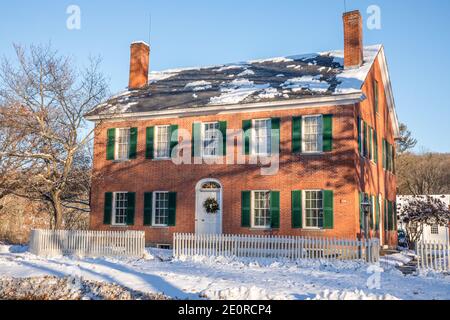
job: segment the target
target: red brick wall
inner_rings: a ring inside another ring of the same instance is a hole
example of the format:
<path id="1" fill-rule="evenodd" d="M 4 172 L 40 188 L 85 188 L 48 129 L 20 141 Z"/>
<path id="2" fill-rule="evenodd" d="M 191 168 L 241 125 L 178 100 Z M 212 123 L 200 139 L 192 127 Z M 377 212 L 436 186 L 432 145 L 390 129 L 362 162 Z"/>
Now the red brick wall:
<path id="1" fill-rule="evenodd" d="M 363 91 L 368 98 L 359 104 L 357 114 L 377 132 L 378 138 L 378 163 L 376 164 L 369 160 L 362 158 L 356 162 L 358 179 L 360 185 L 361 191 L 371 195 L 381 195 L 382 198 L 394 202 L 396 201 L 396 186 L 397 182 L 394 174 L 383 169 L 382 152 L 383 154 L 382 143 L 382 139 L 386 139 L 389 143 L 395 147 L 394 132 L 391 121 L 389 117 L 389 113 L 386 96 L 384 89 L 380 67 L 377 60 L 373 66 L 363 87 Z M 374 79 L 378 81 L 379 91 L 379 102 L 378 113 L 374 113 L 374 91 L 372 83 Z M 397 240 L 397 233 L 394 231 L 384 235 L 387 240 L 383 242 L 392 246 L 396 246 Z M 384 214 L 383 207 L 381 207 L 381 226 L 384 226 Z"/>
<path id="2" fill-rule="evenodd" d="M 272 232 L 276 234 L 345 237 L 355 238 L 359 224 L 359 217 L 355 214 L 357 193 L 354 165 L 355 161 L 354 106 L 344 106 L 239 114 L 142 121 L 105 123 L 96 128 L 91 224 L 92 229 L 122 229 L 103 225 L 103 198 L 105 192 L 126 191 L 137 193 L 135 225 L 132 229 L 146 230 L 147 242 L 170 243 L 172 232 L 195 232 L 195 186 L 200 180 L 208 177 L 220 180 L 223 186 L 223 232 L 228 233 L 262 233 L 241 228 L 241 190 L 272 190 L 280 191 L 280 217 L 281 221 L 279 230 Z M 228 128 L 242 128 L 242 120 L 267 117 L 281 117 L 281 145 L 280 168 L 276 176 L 262 176 L 258 165 L 176 165 L 169 161 L 145 160 L 145 127 L 170 123 L 191 131 L 193 121 L 227 121 Z M 291 229 L 291 190 L 324 189 L 334 191 L 335 204 L 334 216 L 335 226 L 333 230 L 315 232 Z M 292 115 L 333 114 L 333 152 L 317 156 L 291 155 L 291 125 Z M 177 219 L 176 227 L 166 228 L 143 227 L 143 192 L 164 190 L 177 192 Z M 120 163 L 106 161 L 106 128 L 129 127 L 138 127 L 138 155 L 136 160 Z"/>
<path id="3" fill-rule="evenodd" d="M 171 243 L 173 232 L 195 232 L 195 185 L 204 178 L 216 178 L 223 184 L 223 233 L 232 233 L 273 234 L 356 238 L 360 232 L 359 223 L 359 200 L 361 167 L 357 149 L 356 114 L 361 110 L 363 118 L 378 130 L 380 142 L 384 132 L 392 144 L 392 127 L 384 128 L 384 111 L 386 107 L 380 74 L 377 63 L 370 77 L 375 76 L 380 79 L 380 114 L 376 119 L 371 110 L 371 85 L 363 87 L 369 99 L 359 105 L 283 110 L 264 112 L 212 115 L 180 118 L 114 122 L 106 122 L 97 126 L 95 135 L 91 225 L 92 229 L 123 230 L 123 227 L 103 226 L 104 193 L 119 191 L 136 192 L 136 202 L 135 225 L 129 229 L 146 230 L 146 242 L 151 243 Z M 276 176 L 261 176 L 259 166 L 253 165 L 176 165 L 169 161 L 145 160 L 145 127 L 172 124 L 191 132 L 193 121 L 227 121 L 228 128 L 241 129 L 243 120 L 262 118 L 281 117 L 281 145 L 280 168 Z M 291 229 L 291 190 L 323 189 L 334 191 L 334 229 L 321 231 Z M 291 120 L 294 115 L 333 114 L 333 152 L 315 156 L 307 155 L 293 155 L 291 151 Z M 267 190 L 280 191 L 280 229 L 266 232 L 241 228 L 241 190 Z M 151 191 L 168 191 L 177 192 L 177 203 L 176 226 L 168 228 L 143 227 L 143 193 Z M 106 128 L 138 127 L 137 159 L 121 163 L 106 161 Z M 380 159 L 378 167 L 364 162 L 362 168 L 366 177 L 366 191 L 387 194 L 390 200 L 395 201 L 395 177 L 381 174 L 381 142 L 378 143 Z"/>

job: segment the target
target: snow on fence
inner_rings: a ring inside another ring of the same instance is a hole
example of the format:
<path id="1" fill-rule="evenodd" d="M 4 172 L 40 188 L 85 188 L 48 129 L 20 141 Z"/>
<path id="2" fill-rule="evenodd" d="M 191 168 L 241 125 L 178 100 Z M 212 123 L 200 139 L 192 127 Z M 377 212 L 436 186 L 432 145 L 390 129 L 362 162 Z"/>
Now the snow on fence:
<path id="1" fill-rule="evenodd" d="M 379 254 L 380 244 L 378 239 L 360 240 L 362 241 L 354 240 L 301 237 L 283 236 L 232 235 L 198 235 L 194 234 L 176 233 L 173 238 L 173 251 L 175 257 L 200 255 L 201 256 L 211 256 L 267 258 L 283 258 L 295 260 L 300 259 L 348 260 L 364 260 L 371 263 L 375 263 L 379 261 Z"/>
<path id="2" fill-rule="evenodd" d="M 430 241 L 426 242 L 424 241 L 422 242 L 418 242 L 416 246 L 416 252 L 419 257 L 418 265 L 420 269 L 425 270 L 432 270 L 442 272 L 450 272 L 450 244 L 444 242 Z"/>
<path id="3" fill-rule="evenodd" d="M 70 230 L 32 230 L 30 240 L 30 252 L 39 256 L 47 256 L 74 255 L 86 257 L 110 256 L 143 257 L 145 250 L 145 233 L 142 231 L 125 231 L 121 232 L 111 231 L 92 231 Z"/>

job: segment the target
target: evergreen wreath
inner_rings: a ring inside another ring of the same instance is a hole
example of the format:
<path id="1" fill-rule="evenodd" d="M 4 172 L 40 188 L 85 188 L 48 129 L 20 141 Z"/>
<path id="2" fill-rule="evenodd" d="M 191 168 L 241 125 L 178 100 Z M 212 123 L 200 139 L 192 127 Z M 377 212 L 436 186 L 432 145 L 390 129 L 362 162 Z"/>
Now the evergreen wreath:
<path id="1" fill-rule="evenodd" d="M 219 204 L 216 199 L 209 197 L 211 198 L 206 199 L 203 205 L 203 206 L 208 214 L 214 214 L 218 212 L 219 210 Z"/>

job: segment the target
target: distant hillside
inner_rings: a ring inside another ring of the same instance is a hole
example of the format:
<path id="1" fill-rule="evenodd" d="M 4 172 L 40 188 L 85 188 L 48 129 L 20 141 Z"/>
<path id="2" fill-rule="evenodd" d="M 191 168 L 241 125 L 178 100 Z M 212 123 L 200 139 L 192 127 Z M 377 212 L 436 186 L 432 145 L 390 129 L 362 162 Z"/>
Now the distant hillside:
<path id="1" fill-rule="evenodd" d="M 406 153 L 397 157 L 396 164 L 396 171 L 398 179 L 398 191 L 399 195 L 424 194 L 450 194 L 450 154 L 448 153 L 443 154 L 435 153 L 426 153 L 422 154 Z"/>

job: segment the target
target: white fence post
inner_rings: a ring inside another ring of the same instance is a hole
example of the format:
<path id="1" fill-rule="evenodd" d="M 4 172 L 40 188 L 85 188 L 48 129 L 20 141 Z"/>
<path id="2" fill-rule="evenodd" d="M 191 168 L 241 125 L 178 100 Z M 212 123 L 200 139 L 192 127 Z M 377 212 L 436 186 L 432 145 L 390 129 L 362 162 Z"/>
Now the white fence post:
<path id="1" fill-rule="evenodd" d="M 108 256 L 143 257 L 145 250 L 145 233 L 142 231 L 127 231 L 121 232 L 99 231 L 69 230 L 32 230 L 30 238 L 30 252 L 37 255 L 42 256 L 74 255 L 87 257 Z"/>
<path id="2" fill-rule="evenodd" d="M 321 238 L 282 236 L 238 235 L 204 235 L 179 233 L 175 233 L 173 237 L 173 253 L 174 257 L 199 255 L 210 256 L 241 257 L 266 258 L 284 258 L 293 260 L 300 259 L 348 260 L 364 259 L 367 263 L 375 263 L 379 261 L 379 251 L 380 247 L 378 239 L 358 240 L 327 238 Z"/>
<path id="3" fill-rule="evenodd" d="M 421 241 L 416 244 L 416 253 L 419 258 L 418 265 L 421 270 L 432 270 L 440 272 L 450 272 L 450 245 L 449 243 L 433 241 Z"/>

